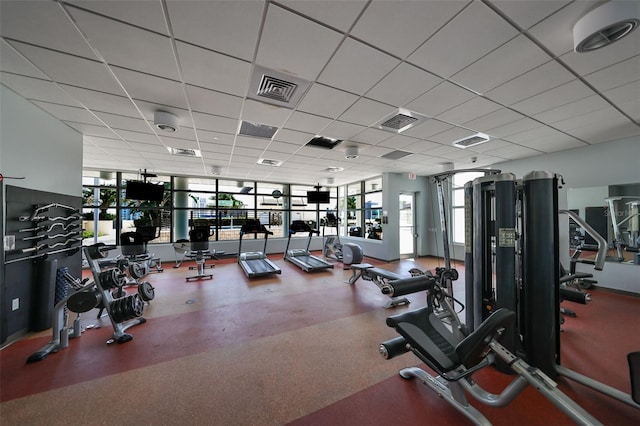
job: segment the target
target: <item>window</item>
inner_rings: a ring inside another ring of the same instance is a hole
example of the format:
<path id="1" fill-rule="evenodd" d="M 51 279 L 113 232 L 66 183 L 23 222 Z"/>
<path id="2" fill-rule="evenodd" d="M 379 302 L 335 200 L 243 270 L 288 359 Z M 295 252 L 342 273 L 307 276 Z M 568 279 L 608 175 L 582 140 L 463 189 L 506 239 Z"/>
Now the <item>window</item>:
<path id="1" fill-rule="evenodd" d="M 457 243 L 464 244 L 465 240 L 465 216 L 464 193 L 464 185 L 468 182 L 485 174 L 481 172 L 466 172 L 453 175 L 453 181 L 451 189 L 451 199 L 452 217 L 451 221 L 452 237 L 453 243 Z"/>

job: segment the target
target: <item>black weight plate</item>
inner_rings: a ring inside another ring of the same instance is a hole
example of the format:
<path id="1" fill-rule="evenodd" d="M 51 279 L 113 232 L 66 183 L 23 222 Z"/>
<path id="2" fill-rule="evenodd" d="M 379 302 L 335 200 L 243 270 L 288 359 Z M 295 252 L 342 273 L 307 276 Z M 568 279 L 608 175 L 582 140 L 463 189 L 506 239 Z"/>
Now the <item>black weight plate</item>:
<path id="1" fill-rule="evenodd" d="M 73 294 L 67 301 L 67 308 L 75 313 L 84 313 L 89 311 L 96 307 L 99 303 L 99 293 L 92 291 L 83 291 Z"/>
<path id="2" fill-rule="evenodd" d="M 142 278 L 145 274 L 145 268 L 140 263 L 134 262 L 136 263 L 131 263 L 129 266 L 129 272 L 132 277 L 137 280 L 137 279 Z"/>
<path id="3" fill-rule="evenodd" d="M 146 302 L 153 300 L 155 296 L 155 292 L 154 288 L 150 283 L 145 281 L 145 282 L 140 283 L 138 286 L 138 293 L 143 301 L 148 301 Z"/>

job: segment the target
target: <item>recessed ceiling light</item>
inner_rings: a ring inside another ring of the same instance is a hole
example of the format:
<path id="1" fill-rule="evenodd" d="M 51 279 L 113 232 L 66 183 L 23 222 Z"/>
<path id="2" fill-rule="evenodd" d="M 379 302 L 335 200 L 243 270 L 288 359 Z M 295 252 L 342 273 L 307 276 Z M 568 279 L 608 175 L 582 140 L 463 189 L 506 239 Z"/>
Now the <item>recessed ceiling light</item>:
<path id="1" fill-rule="evenodd" d="M 348 159 L 354 159 L 358 158 L 358 147 L 356 146 L 350 146 L 346 148 L 345 153 L 345 158 Z"/>
<path id="2" fill-rule="evenodd" d="M 176 132 L 179 128 L 178 123 L 178 117 L 171 113 L 164 111 L 154 111 L 154 125 L 159 129 L 165 132 L 172 133 Z"/>

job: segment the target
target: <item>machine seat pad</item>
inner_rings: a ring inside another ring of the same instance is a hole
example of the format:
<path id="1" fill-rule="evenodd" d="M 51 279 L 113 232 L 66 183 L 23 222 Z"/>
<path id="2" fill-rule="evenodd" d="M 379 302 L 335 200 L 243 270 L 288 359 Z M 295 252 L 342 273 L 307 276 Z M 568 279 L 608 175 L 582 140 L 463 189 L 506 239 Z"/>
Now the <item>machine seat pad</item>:
<path id="1" fill-rule="evenodd" d="M 389 281 L 389 286 L 393 287 L 393 296 L 400 296 L 433 289 L 436 282 L 434 276 L 420 275 L 419 276 L 407 277 Z"/>
<path id="2" fill-rule="evenodd" d="M 515 312 L 504 308 L 499 308 L 481 323 L 479 327 L 466 337 L 456 346 L 455 351 L 462 364 L 469 368 L 479 363 L 486 356 L 488 344 L 497 336 L 498 330 L 505 328 L 512 324 L 515 318 Z"/>
<path id="3" fill-rule="evenodd" d="M 406 339 L 408 343 L 427 360 L 431 367 L 441 374 L 445 373 L 455 368 L 460 365 L 460 361 L 456 353 L 455 348 L 457 342 L 455 336 L 446 328 L 442 322 L 433 312 L 431 308 L 424 307 L 417 310 L 411 311 L 387 318 L 386 322 L 388 326 L 395 328 L 398 333 Z"/>
<path id="4" fill-rule="evenodd" d="M 363 271 L 363 274 L 365 274 L 369 276 L 377 276 L 390 280 L 397 280 L 402 278 L 402 276 L 391 271 L 389 271 L 384 269 L 373 267 L 375 268 L 369 268 Z"/>

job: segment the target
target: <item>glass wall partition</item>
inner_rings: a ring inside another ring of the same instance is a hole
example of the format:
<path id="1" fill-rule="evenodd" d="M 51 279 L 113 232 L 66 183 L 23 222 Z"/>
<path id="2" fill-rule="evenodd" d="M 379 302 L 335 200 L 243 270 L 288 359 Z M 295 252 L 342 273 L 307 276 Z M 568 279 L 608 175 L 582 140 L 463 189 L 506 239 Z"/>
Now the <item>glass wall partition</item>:
<path id="1" fill-rule="evenodd" d="M 381 240 L 383 236 L 382 218 L 383 214 L 382 203 L 382 178 L 378 177 L 364 182 L 365 189 L 364 214 L 365 224 L 367 232 L 366 233 L 367 238 Z"/>

